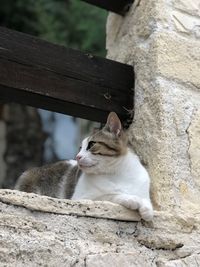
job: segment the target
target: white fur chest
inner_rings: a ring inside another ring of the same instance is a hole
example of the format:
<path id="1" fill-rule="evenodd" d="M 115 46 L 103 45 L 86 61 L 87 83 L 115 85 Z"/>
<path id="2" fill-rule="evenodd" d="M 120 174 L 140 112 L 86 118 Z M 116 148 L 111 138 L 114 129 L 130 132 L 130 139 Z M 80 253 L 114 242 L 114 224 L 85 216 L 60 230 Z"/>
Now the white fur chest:
<path id="1" fill-rule="evenodd" d="M 129 151 L 126 155 L 117 162 L 111 166 L 112 172 L 107 174 L 87 174 L 83 173 L 80 178 L 75 190 L 74 194 L 71 199 L 91 199 L 93 200 L 106 199 L 106 195 L 128 194 L 132 194 L 136 195 L 141 196 L 148 194 L 148 190 L 146 190 L 144 185 L 149 185 L 149 177 L 146 171 L 140 162 L 136 155 Z"/>

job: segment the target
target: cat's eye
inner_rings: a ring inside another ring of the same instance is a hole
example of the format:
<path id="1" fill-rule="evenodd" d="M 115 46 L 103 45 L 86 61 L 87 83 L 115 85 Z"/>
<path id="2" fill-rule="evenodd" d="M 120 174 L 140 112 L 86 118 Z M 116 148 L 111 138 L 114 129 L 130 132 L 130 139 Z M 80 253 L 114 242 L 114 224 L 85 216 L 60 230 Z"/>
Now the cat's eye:
<path id="1" fill-rule="evenodd" d="M 92 141 L 91 140 L 88 144 L 86 151 L 87 150 L 88 150 L 92 148 L 96 142 Z"/>

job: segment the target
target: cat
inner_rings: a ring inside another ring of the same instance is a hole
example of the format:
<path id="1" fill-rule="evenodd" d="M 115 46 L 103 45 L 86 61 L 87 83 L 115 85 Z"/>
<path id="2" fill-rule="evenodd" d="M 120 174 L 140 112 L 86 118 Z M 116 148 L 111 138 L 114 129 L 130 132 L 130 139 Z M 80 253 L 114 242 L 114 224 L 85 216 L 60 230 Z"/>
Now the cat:
<path id="1" fill-rule="evenodd" d="M 26 171 L 19 179 L 16 188 L 23 191 L 33 192 L 61 198 L 70 198 L 73 200 L 87 199 L 94 200 L 104 200 L 114 202 L 133 210 L 138 210 L 142 218 L 147 221 L 153 220 L 153 209 L 150 198 L 150 178 L 147 171 L 140 162 L 139 158 L 128 146 L 128 138 L 116 113 L 112 112 L 108 116 L 106 124 L 102 129 L 91 135 L 83 140 L 80 150 L 76 157 L 77 164 L 73 161 L 64 161 Z"/>
<path id="2" fill-rule="evenodd" d="M 64 160 L 66 161 L 61 161 L 54 163 L 45 165 L 41 167 L 36 167 L 28 170 L 23 173 L 18 179 L 14 189 L 21 191 L 36 193 L 36 194 L 50 196 L 56 198 L 65 198 L 70 199 L 72 196 L 77 182 L 80 176 L 81 172 L 77 165 L 77 162 L 74 160 Z"/>

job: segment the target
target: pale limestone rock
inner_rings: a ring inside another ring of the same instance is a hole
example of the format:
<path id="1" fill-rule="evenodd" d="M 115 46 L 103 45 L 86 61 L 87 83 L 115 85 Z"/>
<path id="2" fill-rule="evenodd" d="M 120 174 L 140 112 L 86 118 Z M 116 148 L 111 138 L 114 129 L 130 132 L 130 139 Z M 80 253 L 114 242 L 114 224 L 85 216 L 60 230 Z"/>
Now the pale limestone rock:
<path id="1" fill-rule="evenodd" d="M 195 111 L 190 124 L 187 131 L 188 131 L 190 145 L 189 146 L 189 150 L 188 150 L 190 158 L 191 166 L 191 171 L 194 177 L 196 185 L 200 191 L 200 109 L 199 109 Z"/>
<path id="2" fill-rule="evenodd" d="M 175 25 L 177 31 L 180 32 L 190 34 L 194 33 L 193 34 L 198 38 L 200 38 L 200 16 L 199 18 L 191 16 L 191 15 L 186 14 L 179 11 L 174 11 L 172 15 L 173 15 L 173 21 Z"/>
<path id="3" fill-rule="evenodd" d="M 176 250 L 176 252 L 177 256 L 181 258 L 185 258 L 192 255 L 193 254 L 200 254 L 200 247 L 198 246 L 185 246 L 181 248 Z"/>
<path id="4" fill-rule="evenodd" d="M 92 203 L 96 210 L 92 217 L 88 217 L 83 211 L 91 208 L 92 202 L 79 202 L 54 199 L 15 191 L 5 190 L 0 190 L 0 266 L 12 267 L 15 266 L 43 266 L 96 267 L 110 267 L 133 266 L 158 267 L 158 263 L 164 265 L 179 262 L 179 258 L 184 256 L 183 262 L 187 261 L 187 266 L 194 263 L 194 259 L 199 250 L 196 248 L 200 247 L 199 235 L 200 229 L 200 220 L 199 216 L 193 216 L 193 220 L 185 213 L 177 215 L 176 210 L 174 213 L 156 212 L 153 222 L 119 221 L 115 219 L 115 210 L 110 219 L 106 219 L 104 215 L 105 209 L 105 204 L 107 205 L 107 209 L 111 211 L 113 207 L 111 203 Z M 118 206 L 118 210 L 126 217 L 127 213 L 126 209 Z M 76 210 L 72 213 L 72 206 Z M 80 206 L 80 211 L 77 211 L 78 206 Z"/>
<path id="5" fill-rule="evenodd" d="M 149 264 L 149 260 L 147 255 L 142 254 L 135 250 L 134 252 L 126 253 L 110 253 L 91 255 L 87 256 L 85 262 L 87 267 L 107 267 L 105 266 L 114 267 L 120 267 L 124 266 L 131 267 L 135 267 L 148 266 Z"/>
<path id="6" fill-rule="evenodd" d="M 182 91 L 183 87 L 176 83 L 159 78 L 156 83 L 157 89 L 149 100 L 150 100 L 149 104 L 145 103 L 136 114 L 140 120 L 135 122 L 132 129 L 130 129 L 130 137 L 137 152 L 148 165 L 148 167 L 152 180 L 152 195 L 155 202 L 160 208 L 164 204 L 165 208 L 169 205 L 176 205 L 186 209 L 186 202 L 190 201 L 199 205 L 199 189 L 196 185 L 195 179 L 191 174 L 191 167 L 188 152 L 190 142 L 188 138 L 187 130 L 190 124 L 194 111 L 200 104 L 200 98 L 198 98 L 198 93 L 195 101 L 193 91 Z M 145 122 L 146 128 L 143 127 Z M 148 132 L 144 130 L 148 128 Z"/>
<path id="7" fill-rule="evenodd" d="M 140 58 L 140 60 L 148 61 L 149 40 L 151 40 L 151 35 L 158 31 L 163 31 L 163 29 L 168 29 L 171 19 L 171 12 L 170 5 L 164 0 L 157 1 L 155 0 L 147 1 L 149 0 L 145 0 L 141 1 L 135 1 L 127 16 L 123 18 L 121 16 L 111 13 L 109 14 L 106 27 L 107 31 L 106 47 L 108 51 L 107 57 L 124 63 L 133 64 L 138 65 L 137 56 L 142 56 L 135 50 L 139 48 L 146 50 L 145 57 Z"/>
<path id="8" fill-rule="evenodd" d="M 0 195 L 0 201 L 6 203 L 13 204 L 24 207 L 30 210 L 48 212 L 62 214 L 78 216 L 98 217 L 103 218 L 107 218 L 125 221 L 140 221 L 140 217 L 138 212 L 127 209 L 117 204 L 108 202 L 86 200 L 78 201 L 73 201 L 65 199 L 65 200 L 43 196 L 37 195 L 33 193 L 28 194 L 24 192 L 20 192 L 15 190 L 0 190 L 1 194 Z"/>
<path id="9" fill-rule="evenodd" d="M 200 16 L 200 1 L 198 0 L 192 0 L 188 1 L 184 0 L 173 0 L 172 3 L 174 7 L 183 11 L 189 14 L 196 16 Z"/>
<path id="10" fill-rule="evenodd" d="M 200 205 L 200 193 L 193 175 L 194 170 L 191 169 L 189 150 L 190 142 L 187 131 L 193 117 L 193 113 L 200 105 L 200 96 L 199 92 L 200 84 L 200 43 L 192 37 L 188 38 L 173 31 L 173 18 L 172 13 L 177 11 L 165 1 L 141 1 L 133 7 L 128 15 L 124 18 L 110 14 L 108 19 L 107 28 L 107 41 L 108 57 L 115 60 L 134 65 L 136 77 L 135 83 L 134 112 L 134 121 L 129 131 L 130 141 L 136 152 L 148 168 L 152 181 L 152 197 L 155 208 L 164 210 L 168 209 L 170 210 L 177 206 L 181 209 L 186 210 L 191 209 L 198 210 Z M 114 37 L 112 33 L 114 28 Z"/>
<path id="11" fill-rule="evenodd" d="M 188 40 L 173 33 L 169 34 L 167 32 L 163 33 L 160 33 L 155 37 L 155 41 L 152 48 L 156 50 L 157 58 L 157 69 L 156 71 L 158 75 L 161 75 L 171 80 L 176 80 L 185 83 L 187 88 L 187 84 L 191 84 L 195 86 L 200 90 L 200 64 L 199 66 L 200 60 L 200 45 L 199 41 L 193 40 Z"/>
<path id="12" fill-rule="evenodd" d="M 166 261 L 162 262 L 163 261 L 158 262 L 157 266 L 160 267 L 187 267 L 185 266 L 190 267 L 199 267 L 200 265 L 200 255 L 198 254 L 194 254 L 194 255 L 186 257 L 182 259 Z"/>

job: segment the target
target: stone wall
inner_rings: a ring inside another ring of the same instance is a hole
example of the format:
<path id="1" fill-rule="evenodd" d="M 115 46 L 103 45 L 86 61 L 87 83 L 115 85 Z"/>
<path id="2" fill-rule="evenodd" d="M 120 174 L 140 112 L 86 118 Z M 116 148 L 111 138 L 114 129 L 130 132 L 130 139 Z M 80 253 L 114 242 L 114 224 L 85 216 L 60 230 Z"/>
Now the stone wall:
<path id="1" fill-rule="evenodd" d="M 199 238 L 200 226 L 200 220 L 198 216 L 191 216 L 183 213 L 175 214 L 171 214 L 164 212 L 155 212 L 155 216 L 154 221 L 150 223 L 140 222 L 138 214 L 121 206 L 107 202 L 79 201 L 79 202 L 55 199 L 48 197 L 8 190 L 0 190 L 0 203 L 1 207 L 0 220 L 0 266 L 13 267 L 45 266 L 52 267 L 58 266 L 75 267 L 151 267 L 182 267 L 186 266 L 197 267 L 200 262 L 200 242 Z"/>
<path id="2" fill-rule="evenodd" d="M 152 180 L 152 196 L 155 208 L 163 210 L 170 210 L 178 207 L 183 210 L 199 208 L 200 192 L 200 4 L 199 0 L 136 0 L 130 11 L 124 18 L 113 14 L 109 14 L 107 25 L 107 41 L 108 57 L 118 61 L 134 65 L 136 74 L 135 95 L 135 118 L 130 130 L 130 140 L 135 150 L 148 167 Z"/>

